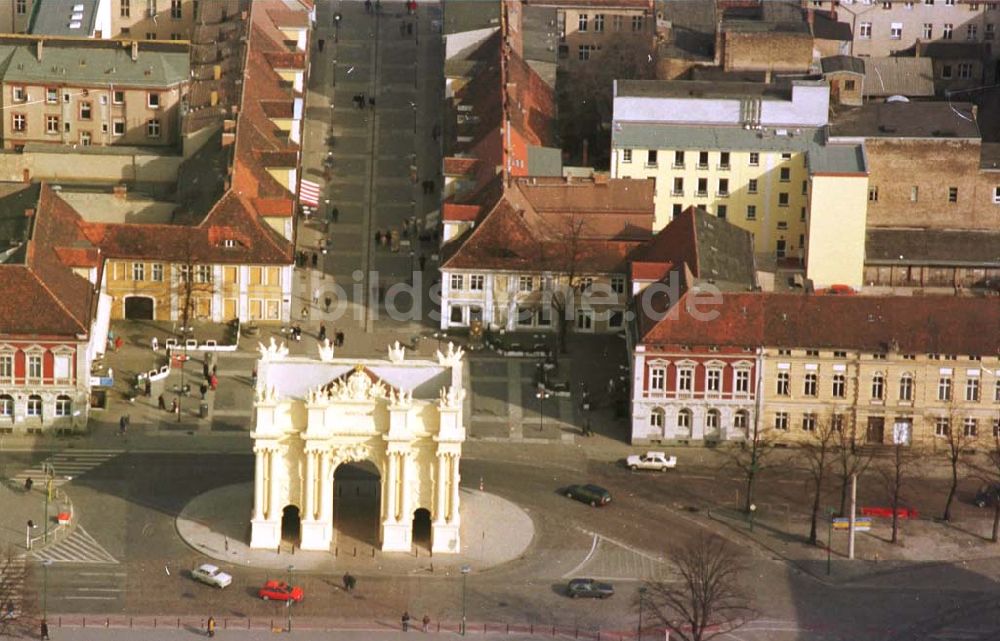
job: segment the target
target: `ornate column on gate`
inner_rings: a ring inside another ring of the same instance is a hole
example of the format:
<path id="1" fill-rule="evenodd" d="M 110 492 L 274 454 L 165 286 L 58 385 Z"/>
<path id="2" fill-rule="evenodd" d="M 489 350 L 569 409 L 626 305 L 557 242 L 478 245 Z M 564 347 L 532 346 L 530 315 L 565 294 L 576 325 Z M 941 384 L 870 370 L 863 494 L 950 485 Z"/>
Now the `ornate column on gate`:
<path id="1" fill-rule="evenodd" d="M 261 520 L 264 518 L 265 480 L 265 458 L 266 454 L 263 448 L 254 448 L 255 460 L 254 491 L 254 507 L 252 520 Z"/>
<path id="2" fill-rule="evenodd" d="M 465 439 L 465 430 L 463 424 L 463 414 L 465 391 L 461 384 L 460 374 L 453 376 L 453 384 L 441 390 L 437 407 L 439 414 L 439 429 L 435 440 L 438 444 L 437 453 L 438 469 L 435 480 L 436 513 L 432 525 L 432 551 L 436 553 L 460 553 L 459 484 L 459 465 L 461 454 L 461 446 Z M 460 355 L 450 357 L 439 353 L 439 360 L 458 362 Z M 449 344 L 449 353 L 454 351 Z"/>
<path id="3" fill-rule="evenodd" d="M 301 549 L 306 550 L 328 550 L 332 540 L 332 480 L 329 473 L 329 457 L 325 449 L 314 447 L 306 449 L 306 479 L 305 512 L 302 523 Z"/>

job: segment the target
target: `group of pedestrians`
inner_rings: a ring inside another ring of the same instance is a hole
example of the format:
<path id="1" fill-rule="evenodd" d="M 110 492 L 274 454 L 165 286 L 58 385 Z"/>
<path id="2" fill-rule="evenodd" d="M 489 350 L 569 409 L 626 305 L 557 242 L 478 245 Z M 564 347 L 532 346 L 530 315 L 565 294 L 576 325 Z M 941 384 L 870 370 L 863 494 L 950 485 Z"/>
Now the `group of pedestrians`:
<path id="1" fill-rule="evenodd" d="M 357 108 L 363 110 L 367 106 L 373 108 L 375 107 L 375 96 L 369 96 L 365 93 L 360 93 L 353 96 L 352 100 Z"/>
<path id="2" fill-rule="evenodd" d="M 401 615 L 401 621 L 402 631 L 407 632 L 409 629 L 411 617 L 407 610 Z M 421 620 L 422 628 L 421 628 L 423 632 L 427 632 L 431 621 L 429 615 L 425 614 Z"/>

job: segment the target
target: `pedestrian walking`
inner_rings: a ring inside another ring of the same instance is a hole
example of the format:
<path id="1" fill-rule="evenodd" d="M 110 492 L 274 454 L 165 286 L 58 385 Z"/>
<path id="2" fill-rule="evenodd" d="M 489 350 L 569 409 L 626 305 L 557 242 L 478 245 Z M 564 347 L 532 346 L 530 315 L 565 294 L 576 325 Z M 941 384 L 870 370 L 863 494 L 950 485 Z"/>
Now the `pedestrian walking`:
<path id="1" fill-rule="evenodd" d="M 344 345 L 344 333 L 341 331 L 337 331 L 335 335 L 335 346 L 339 347 Z"/>
<path id="2" fill-rule="evenodd" d="M 318 338 L 319 341 L 322 342 L 326 339 L 327 335 L 326 333 L 326 329 L 324 324 L 321 324 L 319 329 Z"/>
<path id="3" fill-rule="evenodd" d="M 375 97 L 373 96 L 369 96 L 368 99 L 368 106 L 372 108 L 376 107 L 375 106 Z"/>
<path id="4" fill-rule="evenodd" d="M 381 243 L 382 233 L 380 229 L 377 229 L 375 233 L 374 238 L 376 246 L 379 246 Z"/>
<path id="5" fill-rule="evenodd" d="M 158 351 L 159 343 L 158 338 L 154 336 L 151 340 L 151 345 L 152 349 L 154 352 Z"/>
<path id="6" fill-rule="evenodd" d="M 321 39 L 318 40 L 318 48 L 319 52 L 323 52 L 325 43 L 325 40 L 321 38 Z"/>
<path id="7" fill-rule="evenodd" d="M 49 629 L 46 621 L 43 619 L 40 624 L 40 638 L 44 641 L 48 641 L 50 638 L 49 633 Z"/>
<path id="8" fill-rule="evenodd" d="M 29 476 L 25 481 L 24 486 L 25 492 L 30 492 L 32 489 L 33 485 L 33 481 Z"/>
<path id="9" fill-rule="evenodd" d="M 339 218 L 339 210 L 336 206 L 330 210 L 330 218 L 333 223 L 337 223 Z"/>
<path id="10" fill-rule="evenodd" d="M 301 318 L 304 320 L 308 319 L 309 313 L 308 307 L 307 306 L 303 306 L 300 313 Z"/>
<path id="11" fill-rule="evenodd" d="M 119 336 L 118 335 L 115 339 L 114 344 L 115 352 L 118 352 L 122 348 L 124 343 L 123 339 Z"/>
<path id="12" fill-rule="evenodd" d="M 158 398 L 158 409 L 162 410 L 166 410 L 166 406 L 165 399 L 163 394 L 161 394 Z"/>
<path id="13" fill-rule="evenodd" d="M 119 436 L 125 436 L 128 424 L 128 415 L 121 415 L 119 422 Z"/>
<path id="14" fill-rule="evenodd" d="M 402 628 L 403 631 L 406 632 L 408 631 L 409 623 L 411 618 L 408 611 L 404 611 L 404 612 L 401 618 Z"/>
<path id="15" fill-rule="evenodd" d="M 315 288 L 313 291 L 313 304 L 318 304 L 320 296 L 320 292 L 321 293 L 319 288 Z"/>
<path id="16" fill-rule="evenodd" d="M 426 633 L 428 630 L 429 625 L 431 620 L 429 616 L 430 615 L 425 614 L 422 619 L 422 631 Z"/>
<path id="17" fill-rule="evenodd" d="M 172 414 L 180 414 L 180 408 L 179 401 L 177 397 L 172 399 L 171 406 L 170 410 Z"/>
<path id="18" fill-rule="evenodd" d="M 147 376 L 145 380 L 145 394 L 146 398 L 151 397 L 152 387 L 151 383 L 151 379 Z"/>
<path id="19" fill-rule="evenodd" d="M 324 299 L 325 309 L 326 312 L 329 312 L 332 302 L 332 298 L 330 295 L 326 295 Z"/>
<path id="20" fill-rule="evenodd" d="M 203 378 L 207 379 L 210 375 L 210 371 L 208 361 L 207 363 L 207 359 L 203 364 Z"/>
<path id="21" fill-rule="evenodd" d="M 213 617 L 210 616 L 207 622 L 206 628 L 207 630 L 207 636 L 211 638 L 215 636 L 216 623 Z"/>
<path id="22" fill-rule="evenodd" d="M 313 251 L 311 259 L 313 269 L 317 268 L 318 264 L 318 255 L 315 251 L 314 253 Z"/>
<path id="23" fill-rule="evenodd" d="M 200 390 L 201 398 L 202 400 L 206 399 L 208 389 L 208 385 L 206 383 L 202 383 L 199 388 Z"/>
<path id="24" fill-rule="evenodd" d="M 217 390 L 218 384 L 218 379 L 216 375 L 214 374 L 213 373 L 209 380 L 209 385 L 211 390 L 213 391 Z"/>
<path id="25" fill-rule="evenodd" d="M 372 4 L 371 0 L 365 0 L 364 4 L 365 8 L 365 12 L 370 14 L 372 9 Z"/>

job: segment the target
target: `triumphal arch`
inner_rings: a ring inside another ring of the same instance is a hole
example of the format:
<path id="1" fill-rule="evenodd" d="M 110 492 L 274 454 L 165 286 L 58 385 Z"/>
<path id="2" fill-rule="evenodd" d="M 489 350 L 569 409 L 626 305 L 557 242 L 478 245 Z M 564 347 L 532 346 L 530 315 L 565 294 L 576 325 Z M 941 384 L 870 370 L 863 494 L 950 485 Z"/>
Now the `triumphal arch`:
<path id="1" fill-rule="evenodd" d="M 297 520 L 297 544 L 304 550 L 329 550 L 334 537 L 335 470 L 343 463 L 369 461 L 379 473 L 379 543 L 384 551 L 411 551 L 414 515 L 421 511 L 430 515 L 430 546 L 434 553 L 456 553 L 460 551 L 459 469 L 466 419 L 463 351 L 450 344 L 433 359 L 408 359 L 398 343 L 388 348 L 387 360 L 337 358 L 328 342 L 319 347 L 319 358 L 294 357 L 272 340 L 269 346 L 260 345 L 253 437 L 255 457 L 251 548 L 277 549 L 281 544 L 283 529 L 291 512 Z"/>

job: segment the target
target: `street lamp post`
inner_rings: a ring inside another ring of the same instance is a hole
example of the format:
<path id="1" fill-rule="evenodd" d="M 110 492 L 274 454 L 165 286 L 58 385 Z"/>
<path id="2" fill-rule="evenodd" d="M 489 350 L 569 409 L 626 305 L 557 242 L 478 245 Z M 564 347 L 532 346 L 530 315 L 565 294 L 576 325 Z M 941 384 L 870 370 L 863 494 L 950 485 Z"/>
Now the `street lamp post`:
<path id="1" fill-rule="evenodd" d="M 540 403 L 539 432 L 543 432 L 544 410 L 544 401 L 552 396 L 544 387 L 539 386 L 539 388 L 536 394 L 536 398 L 538 398 Z"/>
<path id="2" fill-rule="evenodd" d="M 45 492 L 43 518 L 44 523 L 43 536 L 43 544 L 47 544 L 47 540 L 49 523 L 49 504 L 54 474 L 54 469 L 50 464 L 46 464 L 43 469 L 45 476 Z"/>
<path id="3" fill-rule="evenodd" d="M 293 601 L 291 598 L 291 593 L 286 601 L 287 619 L 287 630 L 290 634 L 292 630 L 292 610 L 291 606 Z M 290 592 L 292 589 L 292 573 L 294 569 L 293 565 L 287 566 L 288 576 L 288 588 Z"/>
<path id="4" fill-rule="evenodd" d="M 642 637 L 642 620 L 643 608 L 644 596 L 647 590 L 645 587 L 641 587 L 638 589 L 639 601 L 639 614 L 637 630 L 637 641 L 641 641 Z"/>
<path id="5" fill-rule="evenodd" d="M 42 619 L 44 623 L 47 619 L 47 593 L 48 573 L 49 567 L 52 563 L 52 559 L 46 559 L 42 561 L 43 569 L 43 615 Z"/>
<path id="6" fill-rule="evenodd" d="M 461 635 L 464 636 L 466 632 L 467 612 L 467 577 L 471 570 L 470 565 L 461 565 L 461 571 L 463 579 L 462 592 L 462 610 Z"/>
<path id="7" fill-rule="evenodd" d="M 750 532 L 753 532 L 754 526 L 754 517 L 757 507 L 754 503 L 751 503 L 749 507 L 749 528 Z"/>
<path id="8" fill-rule="evenodd" d="M 828 518 L 828 529 L 827 552 L 827 563 L 826 574 L 829 576 L 832 570 L 832 534 L 833 516 L 837 511 L 833 508 L 827 508 Z"/>
<path id="9" fill-rule="evenodd" d="M 338 12 L 333 15 L 334 26 L 335 28 L 335 44 L 339 44 L 339 36 L 340 26 L 342 18 L 342 13 Z"/>

